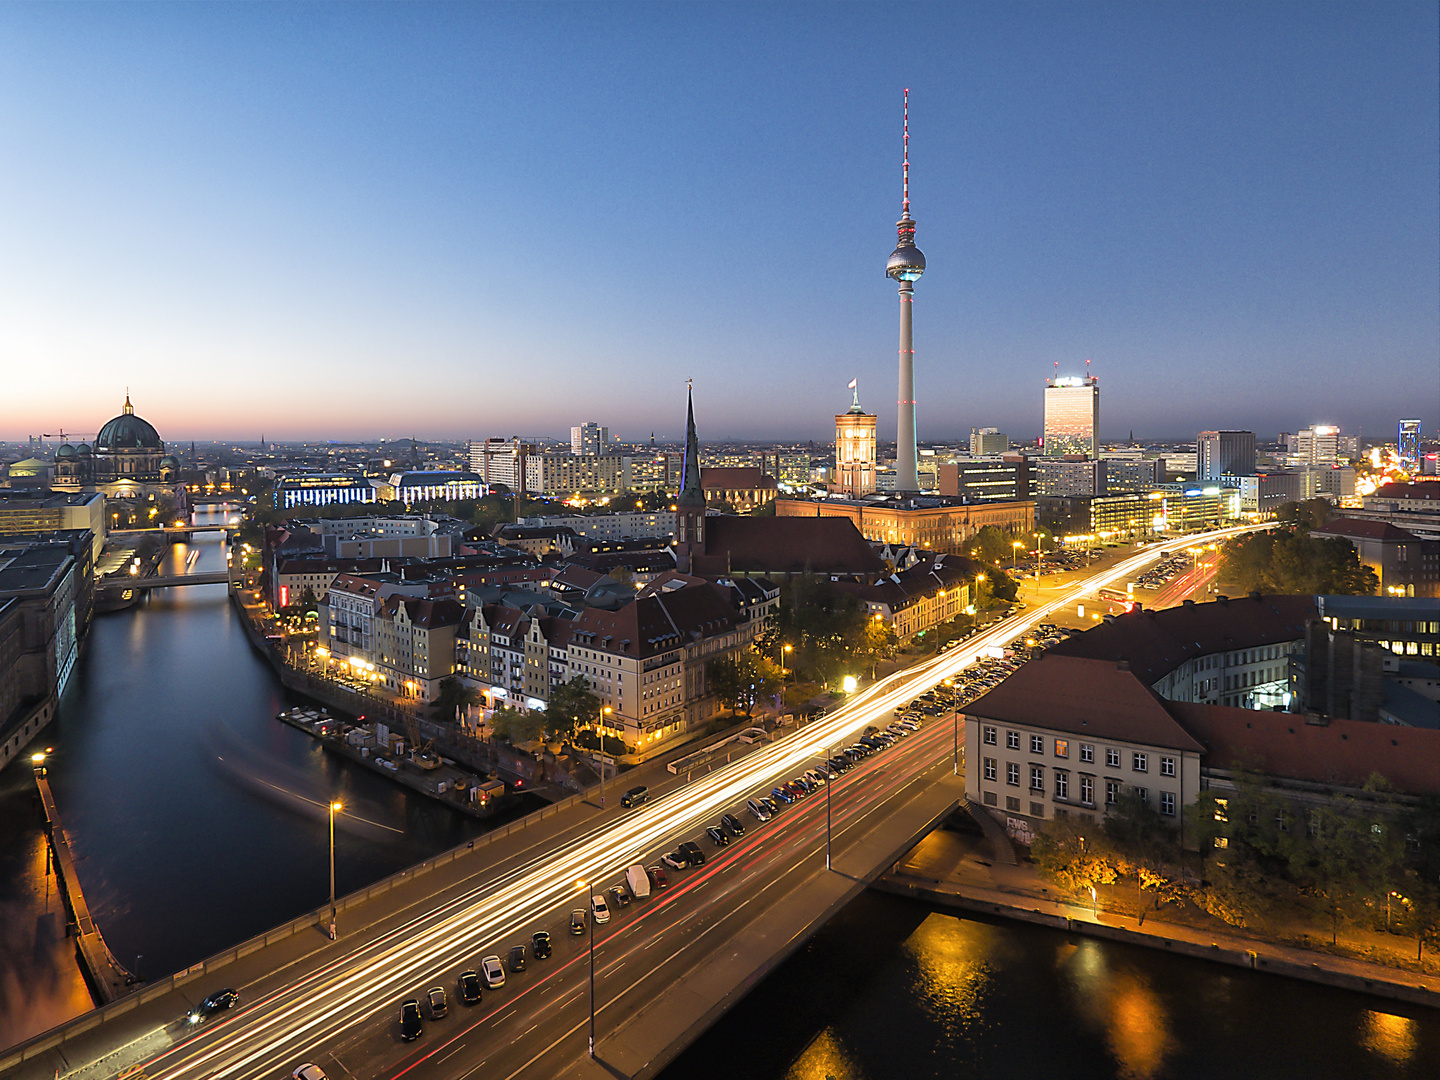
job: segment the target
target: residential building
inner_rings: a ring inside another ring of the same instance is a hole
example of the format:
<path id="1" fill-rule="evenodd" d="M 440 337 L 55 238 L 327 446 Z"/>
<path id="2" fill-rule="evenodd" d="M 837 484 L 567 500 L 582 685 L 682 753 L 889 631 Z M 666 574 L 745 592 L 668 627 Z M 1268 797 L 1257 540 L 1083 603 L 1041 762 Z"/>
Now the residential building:
<path id="1" fill-rule="evenodd" d="M 631 457 L 631 475 L 630 490 L 637 492 L 663 492 L 672 490 L 678 480 L 678 472 L 672 475 L 670 466 L 671 454 L 652 452 Z"/>
<path id="2" fill-rule="evenodd" d="M 609 454 L 611 445 L 609 429 L 592 422 L 588 422 L 571 428 L 571 453 L 576 456 L 597 456 Z"/>
<path id="3" fill-rule="evenodd" d="M 546 453 L 529 455 L 525 461 L 525 490 L 531 493 L 549 496 L 577 494 L 617 494 L 631 489 L 631 459 L 627 456 L 612 454 L 578 456 L 571 454 Z"/>
<path id="4" fill-rule="evenodd" d="M 485 485 L 501 485 L 510 491 L 526 492 L 527 473 L 526 462 L 530 455 L 541 452 L 535 444 L 523 441 L 516 435 L 508 439 L 494 438 L 469 441 L 467 448 L 469 470 L 480 477 Z"/>
<path id="5" fill-rule="evenodd" d="M 1010 441 L 1008 435 L 991 426 L 984 428 L 972 428 L 970 436 L 970 455 L 979 456 L 1007 453 L 1010 448 Z"/>
<path id="6" fill-rule="evenodd" d="M 1046 457 L 1082 456 L 1092 458 L 1098 457 L 1099 396 L 1098 379 L 1087 377 L 1058 377 L 1047 380 L 1044 396 L 1044 419 L 1043 452 Z"/>
<path id="7" fill-rule="evenodd" d="M 1218 480 L 1228 476 L 1245 476 L 1254 475 L 1256 468 L 1256 440 L 1253 432 L 1238 430 L 1200 432 L 1197 441 L 1196 479 L 1201 482 Z"/>
<path id="8" fill-rule="evenodd" d="M 538 559 L 557 551 L 565 541 L 574 539 L 576 535 L 571 528 L 541 518 L 545 523 L 538 526 L 510 524 L 502 524 L 495 530 L 494 539 L 501 545 L 522 550 Z"/>
<path id="9" fill-rule="evenodd" d="M 429 703 L 438 697 L 440 680 L 453 676 L 455 669 L 456 633 L 466 609 L 454 600 L 432 600 L 393 594 L 380 604 L 373 619 L 375 666 L 381 682 L 395 694 Z"/>
<path id="10" fill-rule="evenodd" d="M 643 511 L 637 510 L 585 515 L 571 515 L 535 516 L 521 519 L 520 524 L 533 528 L 567 528 L 577 536 L 603 540 L 616 540 L 626 538 L 650 538 L 667 539 L 674 536 L 676 525 L 676 511 Z"/>
<path id="11" fill-rule="evenodd" d="M 835 469 L 832 490 L 847 497 L 861 497 L 876 491 L 877 451 L 877 416 L 864 411 L 860 405 L 856 388 L 852 406 L 847 412 L 836 415 L 835 456 Z"/>
<path id="12" fill-rule="evenodd" d="M 974 601 L 975 582 L 970 575 L 971 562 L 952 556 L 927 554 L 908 568 L 884 577 L 874 584 L 843 584 L 838 587 L 861 599 L 871 616 L 880 619 L 892 629 L 900 642 L 904 643 L 966 612 Z"/>
<path id="13" fill-rule="evenodd" d="M 1433 659 L 1440 656 L 1440 603 L 1432 598 L 1405 598 L 1386 596 L 1342 596 L 1326 595 L 1317 598 L 1319 617 L 1334 629 L 1350 631 L 1361 640 L 1374 642 L 1398 656 Z"/>

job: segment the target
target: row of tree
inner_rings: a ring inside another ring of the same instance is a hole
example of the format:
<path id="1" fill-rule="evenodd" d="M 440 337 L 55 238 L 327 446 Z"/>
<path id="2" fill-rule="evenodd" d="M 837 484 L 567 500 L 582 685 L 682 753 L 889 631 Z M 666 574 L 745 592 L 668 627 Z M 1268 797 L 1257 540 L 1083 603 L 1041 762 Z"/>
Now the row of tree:
<path id="1" fill-rule="evenodd" d="M 1324 498 L 1286 504 L 1276 514 L 1283 527 L 1238 538 L 1226 544 L 1217 577 L 1245 592 L 1257 591 L 1274 594 L 1372 595 L 1378 590 L 1379 581 L 1372 568 L 1362 565 L 1351 542 L 1341 537 L 1319 538 L 1310 535 L 1310 531 L 1323 525 L 1333 510 Z"/>

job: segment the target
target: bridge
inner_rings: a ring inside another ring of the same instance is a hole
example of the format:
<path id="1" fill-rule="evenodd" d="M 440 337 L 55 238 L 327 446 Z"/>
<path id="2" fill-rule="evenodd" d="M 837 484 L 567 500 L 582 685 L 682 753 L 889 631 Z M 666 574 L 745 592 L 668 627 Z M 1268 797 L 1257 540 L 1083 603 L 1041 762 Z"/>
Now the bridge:
<path id="1" fill-rule="evenodd" d="M 108 536 L 135 536 L 159 535 L 163 537 L 182 536 L 190 536 L 201 533 L 219 533 L 228 534 L 232 526 L 211 524 L 203 525 L 158 526 L 145 528 L 110 530 Z"/>
<path id="2" fill-rule="evenodd" d="M 230 579 L 228 570 L 219 570 L 176 575 L 136 576 L 120 576 L 100 579 L 96 583 L 96 593 L 126 590 L 142 591 L 191 585 L 228 584 Z"/>
<path id="3" fill-rule="evenodd" d="M 1007 642 L 1101 586 L 1130 579 L 1148 562 L 1195 541 L 1190 537 L 1146 548 L 946 653 L 882 680 L 830 715 L 689 781 L 656 765 L 627 774 L 626 785 L 648 783 L 652 798 L 635 811 L 597 804 L 593 792 L 572 798 L 345 898 L 337 906 L 338 939 L 330 941 L 327 906 L 14 1048 L 0 1060 L 0 1075 L 28 1080 L 110 1080 L 124 1074 L 156 1080 L 251 1080 L 288 1074 L 303 1062 L 316 1062 L 330 1076 L 457 1080 L 474 1074 L 497 1077 L 651 1077 L 963 801 L 959 717 L 940 717 L 763 825 L 745 816 L 746 835 L 721 848 L 704 838 L 703 828 L 807 768 L 915 695 L 972 664 L 985 648 Z M 567 921 L 590 893 L 619 884 L 625 865 L 650 864 L 685 840 L 698 840 L 710 858 L 700 867 L 670 872 L 671 885 L 572 936 Z M 555 950 L 469 1008 L 455 999 L 457 973 L 525 941 L 536 930 L 549 930 Z M 436 984 L 450 989 L 451 1016 L 429 1023 L 413 1045 L 398 1041 L 398 1004 Z M 225 985 L 241 989 L 242 1005 L 205 1025 L 186 1025 L 181 1017 L 202 998 Z"/>

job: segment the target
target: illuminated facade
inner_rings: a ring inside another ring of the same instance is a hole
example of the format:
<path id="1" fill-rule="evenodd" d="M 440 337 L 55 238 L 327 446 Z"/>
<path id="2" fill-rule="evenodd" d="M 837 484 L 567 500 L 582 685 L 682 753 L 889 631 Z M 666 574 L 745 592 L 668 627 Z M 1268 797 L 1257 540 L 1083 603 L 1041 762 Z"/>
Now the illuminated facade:
<path id="1" fill-rule="evenodd" d="M 1047 380 L 1044 397 L 1044 419 L 1043 452 L 1046 457 L 1080 456 L 1098 458 L 1099 387 L 1097 378 L 1087 377 L 1058 377 Z"/>
<path id="2" fill-rule="evenodd" d="M 899 343 L 899 388 L 896 459 L 896 488 L 903 492 L 919 492 L 912 316 L 914 283 L 926 269 L 925 257 L 914 243 L 915 224 L 910 214 L 908 176 L 908 88 L 905 92 L 903 186 L 902 215 L 897 223 L 898 243 L 887 262 L 886 275 L 898 282 L 901 307 Z"/>
<path id="3" fill-rule="evenodd" d="M 847 412 L 836 416 L 835 475 L 833 491 L 851 497 L 860 497 L 876 491 L 877 447 L 877 415 L 865 413 L 858 400 L 858 389 L 851 385 L 855 391 L 852 406 Z"/>
<path id="4" fill-rule="evenodd" d="M 939 498 L 907 498 L 874 503 L 839 499 L 812 501 L 781 499 L 776 501 L 776 517 L 848 517 L 868 541 L 911 546 L 929 551 L 964 554 L 966 542 L 985 526 L 990 525 L 1004 532 L 1029 533 L 1034 527 L 1035 503 L 1029 500 L 962 504 Z"/>
<path id="5" fill-rule="evenodd" d="M 1226 476 L 1253 476 L 1256 472 L 1256 442 L 1254 433 L 1248 431 L 1229 430 L 1200 432 L 1197 441 L 1196 479 L 1200 481 L 1218 480 Z"/>
<path id="6" fill-rule="evenodd" d="M 1398 427 L 1398 455 L 1403 463 L 1413 467 L 1419 463 L 1420 457 L 1421 420 L 1417 419 L 1400 419 Z"/>

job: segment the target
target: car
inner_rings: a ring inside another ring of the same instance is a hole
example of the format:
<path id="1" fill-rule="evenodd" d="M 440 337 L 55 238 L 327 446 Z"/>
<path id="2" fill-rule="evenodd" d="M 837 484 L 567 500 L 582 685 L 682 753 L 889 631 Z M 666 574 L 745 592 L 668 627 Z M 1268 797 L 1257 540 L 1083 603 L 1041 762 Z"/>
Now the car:
<path id="1" fill-rule="evenodd" d="M 480 966 L 481 974 L 488 989 L 497 989 L 505 985 L 505 971 L 498 955 L 492 955 L 482 958 Z"/>
<path id="2" fill-rule="evenodd" d="M 206 997 L 188 1014 L 188 1021 L 192 1024 L 197 1024 L 221 1012 L 228 1010 L 239 1002 L 239 992 L 233 988 L 225 988 Z"/>
<path id="3" fill-rule="evenodd" d="M 625 792 L 621 799 L 622 808 L 632 808 L 642 805 L 648 798 L 648 788 L 645 786 L 638 786 Z"/>
<path id="4" fill-rule="evenodd" d="M 652 888 L 662 890 L 668 888 L 669 883 L 668 878 L 663 869 L 658 865 L 654 865 L 646 868 L 646 872 L 651 882 Z"/>
<path id="5" fill-rule="evenodd" d="M 721 824 L 728 833 L 737 838 L 743 837 L 745 830 L 743 825 L 737 817 L 729 813 L 725 813 L 721 819 Z"/>
<path id="6" fill-rule="evenodd" d="M 602 925 L 610 921 L 610 911 L 604 895 L 592 895 L 590 899 L 591 915 L 597 925 Z"/>
<path id="7" fill-rule="evenodd" d="M 569 931 L 571 935 L 580 935 L 584 934 L 586 928 L 585 921 L 585 912 L 581 909 L 575 909 L 570 913 Z"/>
<path id="8" fill-rule="evenodd" d="M 703 865 L 707 858 L 699 845 L 692 841 L 686 841 L 681 844 L 679 850 L 685 857 L 689 865 L 693 867 Z"/>
<path id="9" fill-rule="evenodd" d="M 727 846 L 730 842 L 730 837 L 721 827 L 717 826 L 706 827 L 706 834 L 712 842 L 717 846 Z"/>
<path id="10" fill-rule="evenodd" d="M 326 1075 L 318 1066 L 312 1063 L 304 1063 L 292 1072 L 292 1080 L 327 1080 Z"/>
<path id="11" fill-rule="evenodd" d="M 677 851 L 664 854 L 661 858 L 661 862 L 665 865 L 673 869 L 685 869 L 689 865 L 689 861 L 686 857 L 683 851 Z"/>
<path id="12" fill-rule="evenodd" d="M 771 793 L 771 797 L 781 804 L 788 805 L 796 801 L 795 797 L 781 787 L 775 787 Z"/>
<path id="13" fill-rule="evenodd" d="M 758 822 L 762 823 L 768 820 L 772 815 L 755 799 L 751 799 L 747 801 L 747 809 L 751 816 Z"/>
<path id="14" fill-rule="evenodd" d="M 442 986 L 431 987 L 427 992 L 427 1001 L 431 1020 L 438 1020 L 448 1015 L 448 1004 L 446 992 Z"/>
<path id="15" fill-rule="evenodd" d="M 532 934 L 531 945 L 531 951 L 536 960 L 548 959 L 552 954 L 552 945 L 550 936 L 548 932 L 543 931 Z"/>
<path id="16" fill-rule="evenodd" d="M 757 801 L 772 817 L 779 812 L 779 808 L 773 800 L 767 796 L 762 796 Z"/>
<path id="17" fill-rule="evenodd" d="M 400 1036 L 403 1041 L 409 1042 L 419 1038 L 422 1032 L 423 1020 L 418 999 L 409 999 L 402 1003 L 400 1014 Z"/>
<path id="18" fill-rule="evenodd" d="M 828 769 L 824 772 L 812 769 L 807 771 L 805 775 L 810 782 L 818 787 L 822 786 L 834 777 L 830 775 Z"/>
<path id="19" fill-rule="evenodd" d="M 467 1006 L 472 1006 L 480 1003 L 482 999 L 482 984 L 478 974 L 475 970 L 471 969 L 462 972 L 458 979 L 458 986 L 460 998 L 463 1004 Z"/>
<path id="20" fill-rule="evenodd" d="M 631 897 L 625 890 L 618 886 L 614 886 L 607 890 L 606 895 L 611 906 L 617 911 L 629 905 L 631 901 Z"/>

